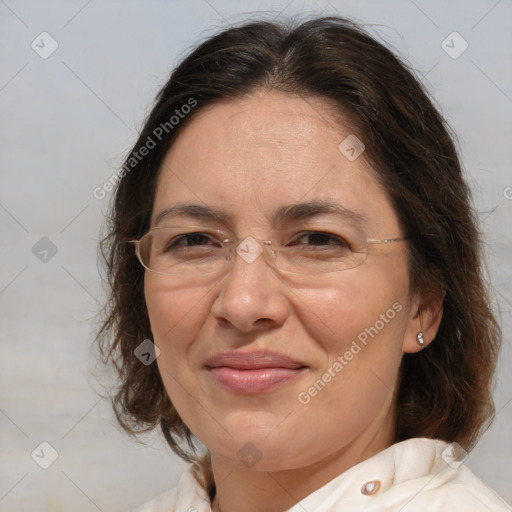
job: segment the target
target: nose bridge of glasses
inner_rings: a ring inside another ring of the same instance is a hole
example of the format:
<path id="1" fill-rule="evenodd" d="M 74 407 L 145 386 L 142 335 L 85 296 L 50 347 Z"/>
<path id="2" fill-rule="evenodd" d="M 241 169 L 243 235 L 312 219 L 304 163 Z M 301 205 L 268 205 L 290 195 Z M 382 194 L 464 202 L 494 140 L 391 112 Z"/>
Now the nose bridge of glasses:
<path id="1" fill-rule="evenodd" d="M 268 251 L 271 247 L 271 242 L 267 240 L 260 240 L 255 238 L 251 236 L 246 236 L 242 241 L 236 240 L 235 243 L 234 250 L 239 257 L 249 264 L 257 260 L 263 253 Z"/>

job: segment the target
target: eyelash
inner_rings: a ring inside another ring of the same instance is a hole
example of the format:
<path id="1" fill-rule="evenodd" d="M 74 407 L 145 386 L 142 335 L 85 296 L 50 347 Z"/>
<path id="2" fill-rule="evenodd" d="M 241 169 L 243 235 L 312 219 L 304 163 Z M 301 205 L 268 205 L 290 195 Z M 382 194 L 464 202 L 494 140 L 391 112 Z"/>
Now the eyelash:
<path id="1" fill-rule="evenodd" d="M 343 245 L 347 246 L 349 245 L 347 241 L 341 237 L 333 234 L 321 231 L 309 231 L 311 232 L 306 232 L 299 235 L 295 240 L 308 236 L 317 236 L 319 235 L 323 237 L 327 237 L 331 240 L 335 241 L 337 246 L 338 245 Z M 322 245 L 326 245 L 324 244 L 319 244 Z"/>
<path id="2" fill-rule="evenodd" d="M 321 231 L 308 231 L 298 234 L 300 235 L 296 237 L 290 242 L 294 242 L 308 236 L 319 236 L 328 237 L 332 241 L 336 242 L 335 245 L 339 245 L 350 246 L 348 242 L 341 237 L 333 234 Z M 189 240 L 195 237 L 197 240 L 197 237 L 204 238 L 213 239 L 207 234 L 199 232 L 195 233 L 192 233 L 181 235 L 175 239 L 170 242 L 167 251 L 177 247 L 180 242 Z M 191 245 L 184 245 L 186 246 L 181 246 L 181 248 L 192 247 Z M 318 248 L 318 245 L 308 244 L 313 246 Z M 194 246 L 197 247 L 205 244 L 199 244 Z M 325 244 L 320 244 L 321 246 L 325 246 Z M 328 245 L 333 245 L 331 244 L 327 244 Z"/>

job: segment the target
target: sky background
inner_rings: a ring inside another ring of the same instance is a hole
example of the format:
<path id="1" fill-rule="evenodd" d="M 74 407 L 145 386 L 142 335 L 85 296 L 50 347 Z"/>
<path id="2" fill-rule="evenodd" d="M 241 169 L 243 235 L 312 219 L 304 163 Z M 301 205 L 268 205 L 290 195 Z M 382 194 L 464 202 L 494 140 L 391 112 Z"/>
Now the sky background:
<path id="1" fill-rule="evenodd" d="M 512 350 L 511 343 L 512 275 L 512 0 L 446 1 L 427 0 L 359 1 L 248 1 L 220 0 L 162 1 L 46 1 L 0 0 L 0 397 L 0 512 L 40 511 L 123 512 L 174 486 L 185 466 L 156 434 L 145 437 L 145 446 L 129 439 L 116 424 L 108 402 L 99 396 L 94 358 L 89 355 L 94 336 L 94 317 L 103 293 L 97 265 L 97 246 L 109 198 L 97 200 L 92 193 L 119 169 L 155 96 L 177 62 L 194 44 L 223 28 L 263 12 L 268 16 L 341 14 L 361 22 L 410 62 L 431 92 L 456 133 L 489 250 L 489 263 L 505 335 L 495 395 L 498 414 L 494 423 L 467 461 L 471 470 L 512 503 Z"/>

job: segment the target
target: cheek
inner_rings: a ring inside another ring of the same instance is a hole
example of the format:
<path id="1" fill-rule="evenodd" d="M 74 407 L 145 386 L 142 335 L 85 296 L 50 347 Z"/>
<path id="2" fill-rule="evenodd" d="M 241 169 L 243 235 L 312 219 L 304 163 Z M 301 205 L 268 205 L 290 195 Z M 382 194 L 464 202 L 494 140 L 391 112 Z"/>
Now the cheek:
<path id="1" fill-rule="evenodd" d="M 304 405 L 300 412 L 307 418 L 337 417 L 331 426 L 320 427 L 325 437 L 333 434 L 347 440 L 356 435 L 384 409 L 390 406 L 402 355 L 402 344 L 406 323 L 407 280 L 402 279 L 407 275 L 401 271 L 371 272 L 369 267 L 363 272 L 354 271 L 349 278 L 345 276 L 329 287 L 321 286 L 317 289 L 301 290 L 297 316 L 308 335 L 323 352 L 324 363 L 319 365 L 309 381 L 302 387 L 299 402 Z"/>
<path id="2" fill-rule="evenodd" d="M 307 337 L 315 342 L 323 351 L 329 359 L 332 353 L 342 350 L 358 327 L 362 310 L 358 296 L 359 290 L 354 286 L 324 285 L 317 289 L 311 289 L 297 290 L 297 297 L 301 299 L 296 302 L 296 313 L 302 329 L 307 332 Z"/>
<path id="3" fill-rule="evenodd" d="M 170 278 L 168 281 L 157 276 L 146 276 L 145 283 L 145 295 L 151 327 L 155 343 L 160 350 L 164 359 L 170 353 L 185 351 L 188 345 L 192 343 L 205 319 L 206 313 L 202 304 L 205 295 L 204 286 L 201 288 L 188 285 L 186 287 Z"/>
<path id="4" fill-rule="evenodd" d="M 391 396 L 390 392 L 395 388 L 402 355 L 403 340 L 407 324 L 408 278 L 407 267 L 398 265 L 382 273 L 382 267 L 368 265 L 357 269 L 326 286 L 300 290 L 298 317 L 309 338 L 322 350 L 323 361 L 316 369 L 315 375 L 308 384 L 313 387 L 302 389 L 304 401 L 313 400 L 312 410 L 317 414 L 339 408 L 340 403 L 361 415 L 358 421 L 354 416 L 354 427 L 372 416 Z M 314 398 L 318 390 L 325 388 L 320 400 Z"/>
<path id="5" fill-rule="evenodd" d="M 145 292 L 146 300 L 154 342 L 161 352 L 156 362 L 167 393 L 171 401 L 185 423 L 189 426 L 189 421 L 193 424 L 198 413 L 194 408 L 194 401 L 190 401 L 190 396 L 198 394 L 195 390 L 194 372 L 191 360 L 195 341 L 198 337 L 199 331 L 205 323 L 208 316 L 209 308 L 206 302 L 205 287 L 194 286 L 189 283 L 186 287 L 172 280 L 162 279 L 158 276 L 146 276 L 145 285 Z"/>
<path id="6" fill-rule="evenodd" d="M 297 290 L 296 312 L 300 322 L 311 338 L 323 347 L 327 354 L 346 350 L 355 338 L 363 341 L 369 330 L 373 333 L 375 327 L 382 335 L 402 332 L 404 315 L 400 315 L 398 310 L 405 311 L 404 303 L 407 297 L 407 285 L 394 271 L 387 274 L 380 272 L 373 275 L 369 272 L 358 272 L 354 270 L 350 276 L 338 276 L 332 279 L 330 284 L 319 284 L 317 288 L 311 287 Z"/>

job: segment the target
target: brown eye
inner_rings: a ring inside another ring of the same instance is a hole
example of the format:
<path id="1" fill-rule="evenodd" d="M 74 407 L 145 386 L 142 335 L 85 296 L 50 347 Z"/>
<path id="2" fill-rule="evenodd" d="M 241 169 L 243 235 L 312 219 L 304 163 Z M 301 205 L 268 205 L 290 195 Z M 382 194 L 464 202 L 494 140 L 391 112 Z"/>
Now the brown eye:
<path id="1" fill-rule="evenodd" d="M 171 241 L 168 245 L 168 250 L 176 248 L 195 247 L 205 245 L 213 240 L 209 236 L 202 233 L 190 233 L 177 237 Z"/>
<path id="2" fill-rule="evenodd" d="M 336 248 L 343 247 L 348 248 L 349 244 L 342 238 L 338 236 L 328 233 L 324 232 L 307 232 L 309 233 L 304 233 L 295 239 L 291 245 L 296 245 L 316 247 L 323 247 L 328 246 L 332 248 Z"/>

